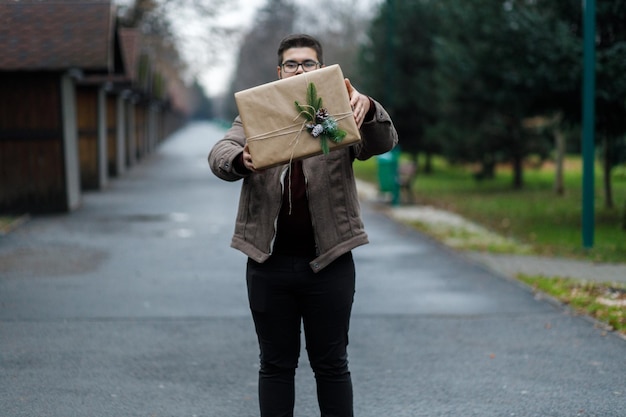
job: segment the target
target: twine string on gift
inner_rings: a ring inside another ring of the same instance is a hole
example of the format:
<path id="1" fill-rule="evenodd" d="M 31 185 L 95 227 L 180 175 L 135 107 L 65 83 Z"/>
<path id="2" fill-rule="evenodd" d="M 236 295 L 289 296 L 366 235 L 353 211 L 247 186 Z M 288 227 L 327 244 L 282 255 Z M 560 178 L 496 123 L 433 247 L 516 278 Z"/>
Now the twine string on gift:
<path id="1" fill-rule="evenodd" d="M 290 178 L 291 172 L 291 165 L 293 161 L 294 155 L 301 137 L 302 132 L 305 130 L 307 122 L 306 120 L 300 124 L 295 124 L 268 132 L 263 133 L 253 136 L 247 138 L 247 141 L 260 141 L 293 134 L 295 134 L 289 144 L 291 151 L 287 174 L 289 177 L 288 195 L 289 199 L 289 214 L 291 215 L 292 208 L 291 189 L 291 182 Z M 330 115 L 335 118 L 335 120 L 340 121 L 345 119 L 352 115 L 352 112 L 346 112 Z M 300 113 L 294 120 L 300 117 Z M 298 130 L 294 128 L 299 127 Z"/>
<path id="2" fill-rule="evenodd" d="M 288 186 L 289 216 L 292 212 L 291 174 L 291 167 L 296 150 L 302 134 L 306 127 L 307 122 L 306 120 L 300 124 L 295 124 L 268 132 L 257 135 L 247 138 L 248 141 L 258 141 L 294 134 L 292 139 L 289 144 L 291 148 L 291 152 L 288 167 L 287 166 Z M 352 115 L 352 112 L 348 112 L 332 115 L 337 121 L 345 119 Z M 294 120 L 294 121 L 301 116 L 299 114 Z M 299 127 L 298 130 L 294 128 Z"/>
<path id="3" fill-rule="evenodd" d="M 300 140 L 301 135 L 302 131 L 306 128 L 307 123 L 306 119 L 301 125 L 295 136 L 289 144 L 291 148 L 291 152 L 288 166 L 287 171 L 287 175 L 289 179 L 288 191 L 289 209 L 289 215 L 291 215 L 292 209 L 291 177 L 291 169 L 295 152 L 296 149 Z M 336 115 L 331 115 L 331 117 L 334 117 L 336 121 L 340 121 L 352 115 L 352 111 Z M 299 114 L 294 120 L 302 116 Z"/>
<path id="4" fill-rule="evenodd" d="M 307 105 L 300 105 L 296 100 L 296 106 L 301 110 L 293 120 L 294 123 L 300 116 L 305 119 L 301 124 L 295 123 L 291 125 L 268 132 L 249 137 L 247 141 L 255 141 L 269 139 L 281 136 L 296 134 L 288 145 L 292 148 L 286 173 L 287 178 L 289 182 L 288 187 L 289 215 L 292 213 L 292 203 L 291 178 L 293 158 L 303 130 L 307 129 L 311 130 L 312 125 L 311 122 L 320 123 L 322 121 L 316 121 L 316 114 L 320 110 L 322 99 L 315 98 L 314 103 L 309 102 Z M 326 128 L 322 128 L 322 133 L 310 133 L 316 138 L 320 135 L 320 143 L 324 155 L 330 151 L 327 142 L 329 139 L 328 134 L 334 135 L 329 138 L 336 143 L 341 141 L 346 133 L 337 129 L 337 122 L 345 119 L 353 115 L 352 111 L 348 112 L 329 115 L 326 109 L 322 109 L 324 120 L 329 119 L 334 123 L 334 127 L 331 127 L 329 131 L 325 131 Z M 308 74 L 304 73 L 302 78 L 307 86 L 307 98 L 309 98 L 309 94 L 312 90 L 312 96 L 317 97 L 316 89 L 314 84 L 309 82 Z"/>
<path id="5" fill-rule="evenodd" d="M 304 130 L 307 124 L 308 120 L 304 120 L 301 124 L 295 123 L 291 125 L 253 136 L 248 138 L 249 141 L 264 140 L 295 133 L 294 138 L 290 144 L 294 144 L 294 148 L 297 146 L 301 132 Z M 332 114 L 329 116 L 333 118 L 337 121 L 343 120 L 353 114 L 352 111 L 343 113 Z M 305 82 L 305 87 L 310 84 L 308 76 L 310 75 L 304 72 L 302 78 Z M 293 119 L 294 123 L 298 118 L 302 117 L 302 111 Z M 310 107 L 314 109 L 314 107 L 310 105 L 304 106 L 305 107 Z M 299 125 L 299 129 L 295 129 L 298 127 Z M 288 130 L 293 129 L 295 130 Z M 293 157 L 293 150 L 292 155 Z"/>
<path id="6" fill-rule="evenodd" d="M 248 141 L 256 141 L 270 139 L 275 138 L 280 136 L 284 136 L 292 134 L 296 135 L 290 144 L 290 145 L 298 138 L 300 134 L 306 127 L 307 121 L 305 121 L 301 124 L 297 123 L 285 127 L 279 128 L 269 132 L 261 133 L 247 138 Z M 352 112 L 345 112 L 347 113 L 330 114 L 336 121 L 340 121 L 345 119 L 352 115 Z M 295 120 L 301 116 L 299 115 L 293 119 Z M 299 127 L 299 129 L 295 128 Z M 292 129 L 294 130 L 287 130 Z M 297 140 L 296 143 L 297 146 Z"/>

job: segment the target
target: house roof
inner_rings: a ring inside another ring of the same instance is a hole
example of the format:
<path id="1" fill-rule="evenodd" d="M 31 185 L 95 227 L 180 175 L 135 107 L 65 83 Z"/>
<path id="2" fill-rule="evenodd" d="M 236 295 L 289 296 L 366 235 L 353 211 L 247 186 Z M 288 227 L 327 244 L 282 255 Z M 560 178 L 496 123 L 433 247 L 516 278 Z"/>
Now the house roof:
<path id="1" fill-rule="evenodd" d="M 113 83 L 120 88 L 125 88 L 136 83 L 138 78 L 138 61 L 140 53 L 140 36 L 138 30 L 133 28 L 118 27 L 115 35 L 115 63 L 114 70 L 107 73 L 91 73 L 86 75 L 80 80 L 81 84 L 101 84 L 107 82 Z"/>
<path id="2" fill-rule="evenodd" d="M 85 70 L 110 71 L 114 69 L 114 30 L 115 14 L 111 0 L 0 0 L 0 70 L 62 70 L 70 68 L 77 68 Z"/>

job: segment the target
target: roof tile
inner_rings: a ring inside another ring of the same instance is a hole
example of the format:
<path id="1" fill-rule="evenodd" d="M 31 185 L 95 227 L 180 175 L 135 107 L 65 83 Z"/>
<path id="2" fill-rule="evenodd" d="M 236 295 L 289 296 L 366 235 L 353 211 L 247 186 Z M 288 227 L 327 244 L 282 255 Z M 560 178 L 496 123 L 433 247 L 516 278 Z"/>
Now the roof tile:
<path id="1" fill-rule="evenodd" d="M 113 48 L 114 8 L 110 0 L 0 0 L 0 66 L 0 70 L 57 70 L 75 67 L 87 70 L 111 70 L 113 66 Z"/>

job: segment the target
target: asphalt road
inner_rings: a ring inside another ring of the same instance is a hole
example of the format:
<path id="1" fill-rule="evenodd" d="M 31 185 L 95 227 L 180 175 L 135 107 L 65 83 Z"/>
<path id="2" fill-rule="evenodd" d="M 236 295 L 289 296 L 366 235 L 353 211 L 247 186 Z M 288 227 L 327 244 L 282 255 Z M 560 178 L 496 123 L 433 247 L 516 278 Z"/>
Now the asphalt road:
<path id="1" fill-rule="evenodd" d="M 195 124 L 179 132 L 121 178 L 113 180 L 105 191 L 85 194 L 81 209 L 68 215 L 37 217 L 0 240 L 0 417 L 32 416 L 251 417 L 258 416 L 256 393 L 258 350 L 247 303 L 244 273 L 246 257 L 229 247 L 240 184 L 220 181 L 210 173 L 205 156 L 223 131 L 209 124 Z M 364 202 L 362 209 L 371 244 L 355 250 L 357 289 L 351 331 L 350 360 L 355 392 L 356 417 L 478 416 L 482 417 L 527 416 L 626 416 L 626 341 L 552 303 L 536 299 L 528 289 L 497 275 L 393 221 Z M 318 416 L 312 375 L 304 352 L 297 377 L 297 417 Z"/>

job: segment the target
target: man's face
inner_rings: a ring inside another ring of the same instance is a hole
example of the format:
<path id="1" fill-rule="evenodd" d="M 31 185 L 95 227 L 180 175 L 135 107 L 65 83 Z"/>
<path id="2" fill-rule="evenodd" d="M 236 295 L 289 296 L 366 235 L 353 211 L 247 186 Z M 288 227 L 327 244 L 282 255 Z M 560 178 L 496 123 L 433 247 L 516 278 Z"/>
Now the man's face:
<path id="1" fill-rule="evenodd" d="M 313 48 L 307 47 L 297 47 L 288 49 L 283 52 L 282 63 L 284 65 L 277 67 L 278 79 L 286 78 L 297 75 L 320 68 L 320 64 L 318 62 L 317 53 Z M 296 65 L 298 66 L 290 71 L 289 64 Z"/>

